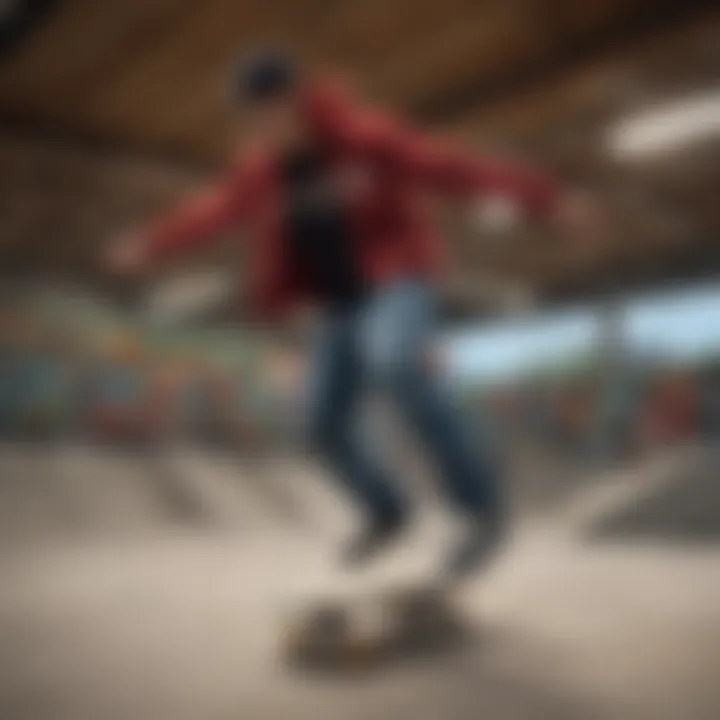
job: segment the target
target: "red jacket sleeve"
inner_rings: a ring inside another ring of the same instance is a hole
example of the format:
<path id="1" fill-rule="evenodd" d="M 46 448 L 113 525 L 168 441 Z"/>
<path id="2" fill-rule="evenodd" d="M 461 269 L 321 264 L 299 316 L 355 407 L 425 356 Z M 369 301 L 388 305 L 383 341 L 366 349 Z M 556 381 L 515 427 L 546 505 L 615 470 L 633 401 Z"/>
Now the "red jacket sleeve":
<path id="1" fill-rule="evenodd" d="M 149 227 L 143 234 L 149 254 L 153 257 L 159 257 L 172 253 L 190 249 L 214 240 L 218 234 L 242 221 L 252 206 L 255 175 L 251 164 L 240 166 L 228 174 L 228 176 L 214 186 L 185 201 Z"/>
<path id="2" fill-rule="evenodd" d="M 382 113 L 360 107 L 352 102 L 341 86 L 329 82 L 315 87 L 309 97 L 308 106 L 319 132 L 330 139 L 370 154 L 390 163 L 413 180 L 440 194 L 463 197 L 486 193 L 500 194 L 517 199 L 531 214 L 542 215 L 553 211 L 559 194 L 556 184 L 549 176 L 528 167 L 503 160 L 473 155 L 470 151 L 456 148 L 426 134 L 421 133 Z"/>
<path id="3" fill-rule="evenodd" d="M 387 145 L 391 159 L 395 162 L 413 178 L 439 193 L 462 197 L 483 194 L 496 194 L 515 199 L 532 215 L 541 216 L 549 214 L 555 209 L 559 193 L 555 183 L 550 177 L 527 166 L 485 156 L 474 156 L 471 152 L 457 149 L 411 130 L 399 129 L 388 136 Z"/>

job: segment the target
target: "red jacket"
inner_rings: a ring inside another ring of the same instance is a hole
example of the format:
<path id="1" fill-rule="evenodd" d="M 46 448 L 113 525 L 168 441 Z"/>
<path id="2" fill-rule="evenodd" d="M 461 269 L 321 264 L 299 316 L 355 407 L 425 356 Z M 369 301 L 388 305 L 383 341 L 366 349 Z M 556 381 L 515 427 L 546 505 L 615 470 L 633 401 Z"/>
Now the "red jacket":
<path id="1" fill-rule="evenodd" d="M 533 215 L 551 211 L 557 194 L 552 181 L 530 170 L 487 158 L 472 157 L 466 151 L 456 150 L 419 133 L 382 114 L 359 107 L 338 88 L 329 84 L 318 84 L 304 93 L 301 107 L 317 141 L 330 159 L 331 167 L 346 189 L 346 200 L 355 230 L 356 248 L 366 280 L 376 283 L 405 274 L 431 274 L 441 266 L 440 241 L 423 199 L 433 195 L 460 198 L 486 193 L 505 194 L 518 199 Z M 238 162 L 218 185 L 176 209 L 147 231 L 148 248 L 153 257 L 191 248 L 212 239 L 220 231 L 236 224 L 245 226 L 252 246 L 250 279 L 258 310 L 274 314 L 309 296 L 302 278 L 289 261 L 285 248 L 277 154 L 269 149 L 258 149 Z"/>

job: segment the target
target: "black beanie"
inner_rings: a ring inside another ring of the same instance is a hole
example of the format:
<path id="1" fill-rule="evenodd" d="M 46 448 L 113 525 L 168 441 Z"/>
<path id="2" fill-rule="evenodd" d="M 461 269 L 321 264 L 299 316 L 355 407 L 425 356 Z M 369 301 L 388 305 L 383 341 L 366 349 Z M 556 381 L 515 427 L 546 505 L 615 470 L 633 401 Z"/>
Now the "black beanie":
<path id="1" fill-rule="evenodd" d="M 234 84 L 234 95 L 239 99 L 252 102 L 268 99 L 281 95 L 294 87 L 297 78 L 295 69 L 292 62 L 282 53 L 272 50 L 263 50 L 252 54 L 240 63 L 235 73 Z"/>

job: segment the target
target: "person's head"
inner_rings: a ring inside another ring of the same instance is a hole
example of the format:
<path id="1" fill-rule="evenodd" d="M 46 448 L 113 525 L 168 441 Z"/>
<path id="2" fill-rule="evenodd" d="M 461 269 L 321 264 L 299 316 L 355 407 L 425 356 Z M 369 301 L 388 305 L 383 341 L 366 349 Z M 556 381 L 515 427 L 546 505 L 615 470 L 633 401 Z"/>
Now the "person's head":
<path id="1" fill-rule="evenodd" d="M 289 58 L 277 51 L 265 50 L 253 54 L 240 63 L 234 78 L 234 95 L 248 114 L 253 132 L 274 145 L 286 148 L 302 143 L 305 138 L 305 128 L 299 105 L 299 88 L 301 80 L 297 69 Z"/>

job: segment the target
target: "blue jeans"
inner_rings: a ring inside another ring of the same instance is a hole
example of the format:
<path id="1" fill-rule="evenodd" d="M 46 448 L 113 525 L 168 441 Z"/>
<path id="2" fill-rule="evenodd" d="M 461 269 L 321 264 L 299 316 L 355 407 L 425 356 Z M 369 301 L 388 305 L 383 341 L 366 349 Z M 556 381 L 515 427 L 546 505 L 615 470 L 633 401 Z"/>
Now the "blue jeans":
<path id="1" fill-rule="evenodd" d="M 489 455 L 479 450 L 477 438 L 472 437 L 434 371 L 429 367 L 428 356 L 436 319 L 435 296 L 429 284 L 415 280 L 404 280 L 379 288 L 359 306 L 350 310 L 329 312 L 320 330 L 309 385 L 310 428 L 313 444 L 338 478 L 364 508 L 377 518 L 406 512 L 406 501 L 399 487 L 373 459 L 373 455 L 363 443 L 355 422 L 364 390 L 370 385 L 381 390 L 392 401 L 402 417 L 416 433 L 432 461 L 436 464 L 450 498 L 461 511 L 499 521 L 500 507 L 499 489 Z"/>

